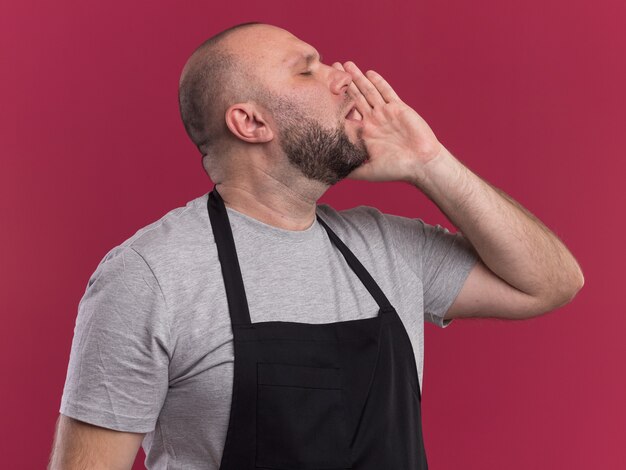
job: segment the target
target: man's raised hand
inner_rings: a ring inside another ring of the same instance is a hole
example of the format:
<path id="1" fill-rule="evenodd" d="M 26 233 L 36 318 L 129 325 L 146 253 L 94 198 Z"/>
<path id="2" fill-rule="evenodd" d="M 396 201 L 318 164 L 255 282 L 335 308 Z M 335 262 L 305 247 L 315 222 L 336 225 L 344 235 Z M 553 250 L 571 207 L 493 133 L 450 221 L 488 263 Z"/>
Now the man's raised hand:
<path id="1" fill-rule="evenodd" d="M 363 117 L 362 137 L 370 157 L 368 161 L 349 174 L 347 178 L 374 181 L 404 181 L 414 183 L 423 175 L 425 165 L 439 156 L 443 147 L 431 129 L 421 116 L 401 100 L 394 90 L 382 76 L 373 70 L 368 70 L 364 75 L 352 61 L 347 61 L 343 65 L 336 61 L 332 66 L 347 72 L 353 77 L 348 92 L 351 98 L 355 100 L 357 109 Z"/>

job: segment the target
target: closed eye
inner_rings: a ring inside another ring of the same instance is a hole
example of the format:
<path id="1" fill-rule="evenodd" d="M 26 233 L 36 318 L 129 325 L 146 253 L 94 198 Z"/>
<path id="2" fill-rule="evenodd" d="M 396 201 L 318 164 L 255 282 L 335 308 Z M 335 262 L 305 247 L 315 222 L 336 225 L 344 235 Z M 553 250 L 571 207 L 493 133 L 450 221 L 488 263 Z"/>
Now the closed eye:
<path id="1" fill-rule="evenodd" d="M 312 72 L 310 71 L 305 71 L 307 72 L 303 72 L 299 75 L 312 75 Z"/>

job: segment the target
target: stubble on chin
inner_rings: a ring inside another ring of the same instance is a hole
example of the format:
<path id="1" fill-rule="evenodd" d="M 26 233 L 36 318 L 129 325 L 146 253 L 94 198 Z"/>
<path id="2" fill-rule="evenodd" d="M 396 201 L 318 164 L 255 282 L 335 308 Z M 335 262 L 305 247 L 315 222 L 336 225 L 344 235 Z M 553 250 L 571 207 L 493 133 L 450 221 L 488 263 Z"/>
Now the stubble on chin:
<path id="1" fill-rule="evenodd" d="M 281 147 L 291 163 L 295 166 L 308 178 L 316 180 L 328 185 L 333 185 L 344 179 L 355 169 L 364 163 L 368 158 L 366 147 L 361 137 L 363 129 L 358 129 L 356 145 L 350 140 L 346 132 L 344 123 L 334 129 L 324 128 L 316 121 L 310 118 L 301 117 L 299 120 L 289 119 L 284 120 L 280 130 L 280 141 Z"/>

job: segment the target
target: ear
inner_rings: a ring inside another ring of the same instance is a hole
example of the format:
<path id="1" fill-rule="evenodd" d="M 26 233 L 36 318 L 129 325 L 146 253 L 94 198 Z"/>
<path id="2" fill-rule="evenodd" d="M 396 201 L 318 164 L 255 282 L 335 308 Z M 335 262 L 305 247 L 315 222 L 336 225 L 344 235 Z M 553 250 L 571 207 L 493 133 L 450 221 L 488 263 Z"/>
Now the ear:
<path id="1" fill-rule="evenodd" d="M 229 107 L 225 113 L 225 120 L 226 124 L 234 136 L 247 142 L 256 143 L 270 142 L 273 138 L 272 130 L 268 125 L 262 113 L 254 104 L 248 103 L 237 103 Z"/>

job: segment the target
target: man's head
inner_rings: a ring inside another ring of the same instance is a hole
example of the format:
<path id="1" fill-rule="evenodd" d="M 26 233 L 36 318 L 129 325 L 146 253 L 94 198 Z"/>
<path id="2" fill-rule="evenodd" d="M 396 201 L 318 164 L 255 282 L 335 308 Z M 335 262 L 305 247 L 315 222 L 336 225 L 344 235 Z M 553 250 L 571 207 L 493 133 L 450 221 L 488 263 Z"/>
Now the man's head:
<path id="1" fill-rule="evenodd" d="M 261 23 L 245 23 L 221 32 L 203 43 L 190 57 L 182 72 L 179 87 L 179 99 L 181 114 L 186 131 L 203 156 L 204 166 L 212 179 L 210 168 L 226 167 L 224 159 L 262 154 L 279 166 L 281 157 L 306 177 L 331 185 L 341 180 L 367 159 L 367 152 L 361 137 L 361 122 L 344 119 L 353 103 L 346 92 L 352 79 L 348 73 L 324 64 L 314 48 L 281 28 Z"/>

